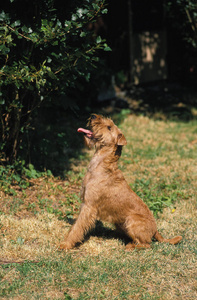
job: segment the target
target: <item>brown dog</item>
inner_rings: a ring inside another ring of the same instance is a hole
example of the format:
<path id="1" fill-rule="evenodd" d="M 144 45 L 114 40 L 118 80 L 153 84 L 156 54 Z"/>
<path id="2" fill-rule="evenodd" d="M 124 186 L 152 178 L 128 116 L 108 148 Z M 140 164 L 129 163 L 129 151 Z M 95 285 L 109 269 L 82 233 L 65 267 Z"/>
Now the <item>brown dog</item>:
<path id="1" fill-rule="evenodd" d="M 85 234 L 94 226 L 97 219 L 110 222 L 116 225 L 116 227 L 122 230 L 128 236 L 133 241 L 126 246 L 127 249 L 139 248 L 149 248 L 153 237 L 160 242 L 167 242 L 171 244 L 177 244 L 182 238 L 180 235 L 171 239 L 164 239 L 158 232 L 155 220 L 152 213 L 147 206 L 133 191 L 127 183 L 122 173 L 118 168 L 117 162 L 121 154 L 122 147 L 127 144 L 126 140 L 119 128 L 115 125 L 111 119 L 105 118 L 99 115 L 93 114 L 89 120 L 88 125 L 91 130 L 80 128 L 77 130 L 84 133 L 86 142 L 90 145 L 95 145 L 95 153 L 88 167 L 88 170 L 83 182 L 81 194 L 82 204 L 79 216 L 69 232 L 65 240 L 60 246 L 61 249 L 69 249 L 74 247 L 78 242 L 82 242 Z"/>

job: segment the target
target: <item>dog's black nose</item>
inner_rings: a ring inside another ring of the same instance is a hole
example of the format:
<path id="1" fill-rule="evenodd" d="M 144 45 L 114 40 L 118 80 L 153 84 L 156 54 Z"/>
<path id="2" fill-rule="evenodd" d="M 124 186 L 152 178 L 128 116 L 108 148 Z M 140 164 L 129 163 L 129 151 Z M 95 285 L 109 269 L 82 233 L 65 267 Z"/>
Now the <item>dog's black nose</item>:
<path id="1" fill-rule="evenodd" d="M 94 114 L 91 115 L 91 120 L 93 120 L 97 118 L 98 117 Z"/>

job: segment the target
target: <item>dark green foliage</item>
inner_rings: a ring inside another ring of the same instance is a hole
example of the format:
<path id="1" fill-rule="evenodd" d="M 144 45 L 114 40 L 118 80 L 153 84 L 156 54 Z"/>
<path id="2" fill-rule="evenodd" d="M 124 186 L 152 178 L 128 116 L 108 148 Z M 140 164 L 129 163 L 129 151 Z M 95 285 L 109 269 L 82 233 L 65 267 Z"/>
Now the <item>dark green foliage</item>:
<path id="1" fill-rule="evenodd" d="M 26 179 L 33 179 L 38 178 L 42 176 L 51 176 L 51 173 L 49 169 L 45 172 L 40 172 L 35 170 L 33 165 L 29 163 L 28 167 L 25 167 L 25 162 L 23 161 L 17 161 L 11 165 L 5 165 L 7 166 L 0 165 L 0 189 L 6 193 L 6 194 L 15 195 L 17 194 L 14 188 L 16 186 L 17 186 L 21 189 L 25 189 L 29 187 L 29 183 Z"/>
<path id="2" fill-rule="evenodd" d="M 171 20 L 174 27 L 178 28 L 179 31 L 183 38 L 195 48 L 197 48 L 197 4 L 196 0 L 169 0 L 167 1 L 166 2 L 166 8 L 169 16 Z"/>
<path id="3" fill-rule="evenodd" d="M 104 5 L 104 0 L 64 1 L 66 2 L 39 0 L 34 1 L 16 0 L 2 2 L 2 10 L 0 14 L 0 115 L 0 149 L 3 153 L 6 160 L 12 162 L 17 158 L 18 150 L 23 138 L 23 134 L 27 131 L 31 124 L 31 114 L 45 101 L 62 101 L 65 108 L 71 107 L 73 110 L 76 104 L 67 97 L 71 88 L 77 87 L 80 78 L 84 80 L 89 80 L 91 68 L 94 67 L 98 60 L 96 51 L 100 49 L 109 50 L 108 46 L 105 43 L 99 36 L 96 37 L 88 28 L 88 24 L 94 22 L 99 15 L 106 12 Z"/>

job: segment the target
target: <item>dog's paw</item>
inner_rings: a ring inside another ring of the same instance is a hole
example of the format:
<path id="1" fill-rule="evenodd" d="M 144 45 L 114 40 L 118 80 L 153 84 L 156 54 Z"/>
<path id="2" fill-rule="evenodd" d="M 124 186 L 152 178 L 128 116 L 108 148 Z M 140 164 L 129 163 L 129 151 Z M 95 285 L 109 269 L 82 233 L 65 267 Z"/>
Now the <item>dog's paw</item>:
<path id="1" fill-rule="evenodd" d="M 59 246 L 58 248 L 61 250 L 65 250 L 65 251 L 69 250 L 73 248 L 74 247 L 70 246 L 72 245 L 66 242 L 62 242 Z"/>
<path id="2" fill-rule="evenodd" d="M 133 243 L 129 243 L 125 246 L 125 250 L 128 251 L 133 251 L 135 249 L 135 245 Z"/>
<path id="3" fill-rule="evenodd" d="M 128 243 L 125 248 L 126 251 L 133 251 L 134 249 L 139 250 L 147 249 L 151 247 L 149 244 L 140 244 Z"/>

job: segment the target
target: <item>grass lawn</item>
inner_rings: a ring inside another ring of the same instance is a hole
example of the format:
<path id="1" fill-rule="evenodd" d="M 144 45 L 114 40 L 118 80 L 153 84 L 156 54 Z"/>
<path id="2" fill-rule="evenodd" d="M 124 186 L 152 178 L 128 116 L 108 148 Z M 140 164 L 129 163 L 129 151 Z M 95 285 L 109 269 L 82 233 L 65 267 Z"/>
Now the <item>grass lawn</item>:
<path id="1" fill-rule="evenodd" d="M 98 224 L 93 232 L 87 236 L 83 244 L 68 252 L 59 251 L 58 246 L 78 214 L 80 203 L 79 195 L 81 183 L 89 161 L 93 154 L 93 150 L 84 149 L 79 157 L 71 161 L 71 168 L 64 180 L 56 177 L 48 176 L 30 180 L 30 185 L 25 189 L 15 186 L 12 195 L 0 191 L 0 299 L 135 299 L 197 299 L 197 231 L 196 199 L 197 181 L 197 122 L 193 120 L 187 122 L 163 120 L 156 120 L 143 116 L 125 115 L 119 124 L 127 140 L 128 144 L 123 150 L 119 165 L 131 187 L 146 202 L 157 218 L 158 229 L 164 237 L 169 238 L 179 234 L 183 236 L 182 242 L 176 246 L 158 243 L 153 241 L 150 249 L 138 251 L 125 252 L 125 238 L 120 236 L 110 224 Z"/>

